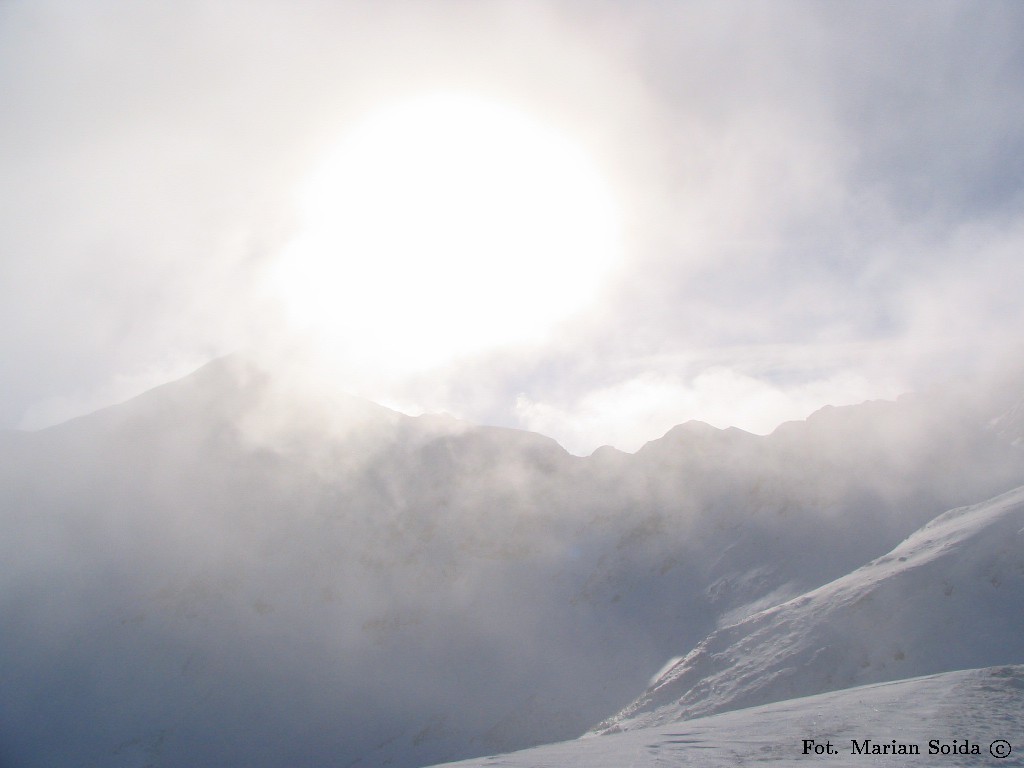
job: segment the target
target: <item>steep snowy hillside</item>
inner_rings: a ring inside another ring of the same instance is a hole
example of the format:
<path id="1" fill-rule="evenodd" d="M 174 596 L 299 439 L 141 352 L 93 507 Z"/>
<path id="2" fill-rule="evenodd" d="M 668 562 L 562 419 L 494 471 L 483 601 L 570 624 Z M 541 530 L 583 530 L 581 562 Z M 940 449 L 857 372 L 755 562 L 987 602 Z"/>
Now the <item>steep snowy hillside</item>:
<path id="1" fill-rule="evenodd" d="M 641 697 L 595 730 L 602 732 L 661 725 L 734 709 L 868 683 L 979 666 L 1024 661 L 1024 491 L 1022 487 L 987 502 L 946 512 L 918 531 L 889 554 L 828 585 L 716 631 L 658 679 Z"/>
<path id="2" fill-rule="evenodd" d="M 605 449 L 588 458 L 572 457 L 547 437 L 515 430 L 478 427 L 441 416 L 413 418 L 227 358 L 125 403 L 38 433 L 0 433 L 0 764 L 26 766 L 173 764 L 412 766 L 574 737 L 632 700 L 667 659 L 721 626 L 822 584 L 887 551 L 924 522 L 951 507 L 1024 484 L 1024 453 L 991 424 L 1008 403 L 927 397 L 824 411 L 765 438 L 690 422 L 631 455 Z"/>
<path id="3" fill-rule="evenodd" d="M 1024 666 L 1004 666 L 984 669 L 958 671 L 894 682 L 869 685 L 690 720 L 685 722 L 554 744 L 514 753 L 449 764 L 452 768 L 494 767 L 511 768 L 658 768 L 662 766 L 729 768 L 746 765 L 769 765 L 773 768 L 800 768 L 823 761 L 829 766 L 1024 766 L 1024 743 L 1019 724 L 1024 721 Z M 904 745 L 906 754 L 871 755 L 872 747 L 890 747 Z M 835 755 L 816 755 L 814 749 L 834 749 Z M 855 752 L 853 741 L 866 753 Z"/>

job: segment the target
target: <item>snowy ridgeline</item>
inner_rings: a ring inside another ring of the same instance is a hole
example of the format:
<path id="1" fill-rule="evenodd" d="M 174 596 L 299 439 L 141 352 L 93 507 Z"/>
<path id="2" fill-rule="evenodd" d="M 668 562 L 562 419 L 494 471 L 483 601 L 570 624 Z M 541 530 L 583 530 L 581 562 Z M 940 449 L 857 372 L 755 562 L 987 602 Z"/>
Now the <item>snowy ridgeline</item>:
<path id="1" fill-rule="evenodd" d="M 976 396 L 942 394 L 826 410 L 764 438 L 690 423 L 630 455 L 608 449 L 575 458 L 541 435 L 469 425 L 444 417 L 409 418 L 361 400 L 295 391 L 237 361 L 221 361 L 122 405 L 34 434 L 0 432 L 0 765 L 416 766 L 574 738 L 629 704 L 602 728 L 630 728 L 870 682 L 1023 660 L 1019 507 L 1013 494 L 914 531 L 950 508 L 995 496 L 1024 483 L 1018 386 Z M 631 705 L 666 659 L 685 655 Z"/>
<path id="2" fill-rule="evenodd" d="M 896 766 L 1024 766 L 1024 665 L 949 672 L 894 682 L 867 685 L 669 724 L 543 746 L 519 752 L 447 764 L 451 768 L 624 768 L 660 768 L 667 766 L 710 768 L 732 768 L 743 765 L 765 765 L 774 768 L 805 768 L 810 765 L 847 766 L 883 765 Z"/>
<path id="3" fill-rule="evenodd" d="M 662 724 L 867 683 L 997 663 L 1020 662 L 1024 648 L 1020 633 L 1024 619 L 1024 486 L 988 502 L 947 512 L 920 529 L 888 554 L 831 583 L 714 632 L 683 659 L 666 671 L 640 698 L 594 730 L 604 732 Z"/>

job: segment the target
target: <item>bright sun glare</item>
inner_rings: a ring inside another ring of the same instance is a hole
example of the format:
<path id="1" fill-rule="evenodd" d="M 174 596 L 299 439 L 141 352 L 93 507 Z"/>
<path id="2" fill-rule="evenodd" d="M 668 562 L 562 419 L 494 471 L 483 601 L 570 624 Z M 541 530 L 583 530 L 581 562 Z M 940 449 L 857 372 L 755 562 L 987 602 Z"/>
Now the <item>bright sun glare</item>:
<path id="1" fill-rule="evenodd" d="M 608 185 L 582 148 L 544 123 L 503 104 L 460 94 L 435 92 L 374 112 L 352 127 L 301 186 L 297 199 L 300 227 L 271 272 L 272 291 L 280 298 L 292 326 L 348 360 L 401 371 L 427 369 L 454 357 L 505 344 L 539 340 L 552 325 L 592 301 L 616 258 L 619 238 L 617 209 Z"/>

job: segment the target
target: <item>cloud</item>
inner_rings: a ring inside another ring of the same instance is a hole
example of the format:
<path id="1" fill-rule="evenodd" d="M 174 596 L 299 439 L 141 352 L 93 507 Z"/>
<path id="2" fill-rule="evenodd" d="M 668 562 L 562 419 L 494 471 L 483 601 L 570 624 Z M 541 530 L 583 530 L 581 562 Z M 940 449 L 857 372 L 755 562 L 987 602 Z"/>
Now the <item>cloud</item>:
<path id="1" fill-rule="evenodd" d="M 299 182 L 346 127 L 373 106 L 437 85 L 480 89 L 503 98 L 548 106 L 555 123 L 581 109 L 588 113 L 611 106 L 610 95 L 595 87 L 605 69 L 596 50 L 571 33 L 557 12 L 541 5 L 499 4 L 487 10 L 456 3 L 435 6 L 310 3 L 299 8 L 278 3 L 182 4 L 173 13 L 114 2 L 94 2 L 73 9 L 50 3 L 8 3 L 4 9 L 1 84 L 11 118 L 1 129 L 5 205 L 0 228 L 7 289 L 3 295 L 4 358 L 15 361 L 0 423 L 17 423 L 31 403 L 50 396 L 91 402 L 116 376 L 130 376 L 180 355 L 212 356 L 246 345 L 259 345 L 276 332 L 273 308 L 255 294 L 262 267 L 278 255 L 295 225 L 291 198 Z M 573 64 L 551 70 L 557 56 Z"/>
<path id="2" fill-rule="evenodd" d="M 812 402 L 798 392 L 832 382 L 831 400 L 889 394 L 894 381 L 916 388 L 973 362 L 1002 356 L 1024 320 L 1007 287 L 1015 284 L 1024 86 L 1018 40 L 1022 10 L 1013 3 L 873 5 L 859 10 L 805 3 L 685 5 L 553 2 L 443 3 L 185 3 L 168 10 L 108 0 L 80 4 L 11 2 L 0 11 L 0 79 L 8 118 L 0 128 L 0 250 L 5 279 L 0 289 L 1 353 L 7 362 L 0 425 L 28 424 L 116 396 L 121 382 L 244 347 L 271 353 L 304 341 L 284 338 L 281 309 L 260 292 L 260 280 L 295 233 L 293 198 L 301 180 L 352 123 L 379 106 L 437 87 L 479 93 L 541 119 L 583 146 L 608 179 L 622 205 L 625 257 L 597 300 L 529 349 L 494 349 L 404 381 L 383 381 L 358 360 L 349 360 L 336 384 L 374 398 L 457 412 L 471 420 L 522 424 L 522 393 L 536 426 L 584 414 L 617 391 L 626 424 L 590 416 L 612 442 L 648 423 L 654 438 L 671 412 L 716 421 L 720 407 L 692 389 L 703 363 L 712 379 L 723 368 L 759 383 L 733 390 L 733 424 L 760 424 L 749 413 L 796 413 L 765 396 L 780 388 L 787 402 Z M 765 374 L 764 357 L 801 346 L 820 359 L 783 385 Z M 883 351 L 862 356 L 840 352 L 858 346 Z M 634 404 L 642 389 L 661 406 Z M 538 416 L 541 404 L 565 415 Z"/>
<path id="3" fill-rule="evenodd" d="M 611 444 L 622 450 L 635 451 L 649 440 L 662 435 L 675 425 L 691 420 L 704 421 L 719 428 L 734 426 L 758 434 L 767 434 L 784 421 L 801 419 L 826 404 L 846 405 L 861 402 L 879 394 L 877 382 L 846 372 L 789 386 L 777 384 L 724 367 L 707 367 L 688 380 L 684 377 L 647 373 L 588 392 L 578 399 L 565 405 L 533 400 L 524 394 L 516 400 L 516 414 L 525 428 L 552 436 L 572 453 L 587 455 L 601 444 Z M 900 390 L 891 387 L 886 395 L 894 397 Z"/>

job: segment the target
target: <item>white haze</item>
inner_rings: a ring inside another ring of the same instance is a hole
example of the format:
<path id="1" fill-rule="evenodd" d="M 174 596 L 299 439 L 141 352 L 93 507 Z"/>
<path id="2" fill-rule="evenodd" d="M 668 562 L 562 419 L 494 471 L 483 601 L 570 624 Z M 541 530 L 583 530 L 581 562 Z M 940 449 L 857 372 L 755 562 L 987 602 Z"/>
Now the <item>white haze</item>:
<path id="1" fill-rule="evenodd" d="M 230 350 L 249 349 L 272 364 L 305 342 L 287 335 L 281 307 L 258 290 L 261 278 L 295 233 L 294 191 L 341 133 L 373 107 L 435 88 L 462 90 L 513 104 L 582 145 L 620 200 L 626 236 L 624 261 L 593 303 L 530 347 L 492 349 L 410 378 L 381 377 L 354 358 L 335 371 L 337 387 L 417 411 L 448 411 L 476 422 L 541 429 L 580 455 L 608 442 L 630 450 L 691 418 L 763 432 L 822 406 L 890 396 L 999 360 L 1022 332 L 1019 190 L 1024 69 L 1020 54 L 1021 7 L 1014 3 L 871 3 L 854 7 L 821 3 L 499 2 L 378 3 L 186 2 L 166 6 L 99 0 L 75 3 L 15 0 L 0 7 L 0 87 L 5 97 L 0 131 L 0 321 L 4 325 L 0 426 L 35 428 L 128 396 Z"/>
<path id="2" fill-rule="evenodd" d="M 685 654 L 719 627 L 831 581 L 888 551 L 938 514 L 1024 484 L 1020 376 L 912 397 L 823 411 L 764 437 L 694 422 L 678 426 L 632 455 L 609 449 L 575 458 L 545 436 L 431 416 L 414 418 L 311 384 L 289 368 L 266 372 L 242 359 L 229 357 L 117 407 L 34 433 L 0 432 L 0 633 L 5 651 L 0 657 L 0 763 L 27 766 L 102 765 L 412 766 L 521 748 L 576 737 L 634 699 L 669 658 Z M 993 641 L 1019 650 L 1019 613 L 1010 613 L 1008 630 Z M 977 653 L 974 664 L 1004 663 Z"/>

